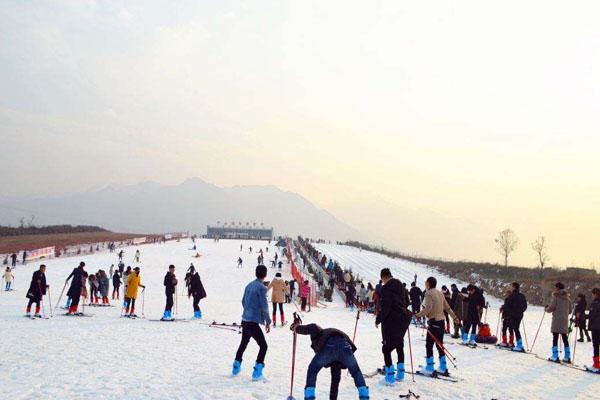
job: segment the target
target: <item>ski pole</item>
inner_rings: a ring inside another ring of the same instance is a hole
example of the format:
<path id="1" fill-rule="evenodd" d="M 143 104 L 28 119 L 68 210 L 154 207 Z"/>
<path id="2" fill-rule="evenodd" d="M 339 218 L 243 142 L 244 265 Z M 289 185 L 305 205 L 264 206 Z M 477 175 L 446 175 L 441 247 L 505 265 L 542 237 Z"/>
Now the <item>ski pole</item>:
<path id="1" fill-rule="evenodd" d="M 357 311 L 357 312 L 355 324 L 353 336 L 352 341 L 354 343 L 356 338 L 357 330 L 358 321 L 360 317 L 360 310 Z"/>
<path id="2" fill-rule="evenodd" d="M 50 289 L 49 285 L 47 289 L 48 291 L 48 300 L 49 304 L 50 316 L 52 319 L 53 315 L 51 300 L 51 296 Z"/>
<path id="3" fill-rule="evenodd" d="M 577 334 L 575 334 L 574 337 L 574 341 L 573 352 L 571 362 L 573 365 L 575 362 L 575 357 L 577 342 Z"/>
<path id="4" fill-rule="evenodd" d="M 67 282 L 65 282 L 65 285 L 64 285 L 57 302 L 56 307 L 56 309 L 59 305 L 65 290 L 67 285 Z"/>
<path id="5" fill-rule="evenodd" d="M 296 400 L 293 396 L 294 377 L 295 371 L 295 360 L 296 356 L 297 338 L 297 334 L 296 330 L 297 324 L 301 323 L 300 319 L 296 313 L 294 313 L 293 340 L 292 356 L 291 377 L 290 390 L 290 394 L 286 400 Z"/>
<path id="6" fill-rule="evenodd" d="M 175 314 L 178 315 L 178 298 L 177 291 L 175 288 Z"/>
<path id="7" fill-rule="evenodd" d="M 145 287 L 142 291 L 142 317 L 145 317 L 145 312 L 144 314 L 145 306 Z"/>
<path id="8" fill-rule="evenodd" d="M 541 320 L 535 336 L 531 347 L 529 351 L 529 353 L 532 353 L 539 333 L 544 319 L 546 314 L 546 312 L 544 308 L 542 319 Z"/>
<path id="9" fill-rule="evenodd" d="M 487 323 L 487 316 L 489 305 L 489 303 L 486 303 L 485 310 L 484 320 L 484 324 Z"/>
<path id="10" fill-rule="evenodd" d="M 496 333 L 496 337 L 498 337 L 500 324 L 502 312 L 502 310 L 499 310 L 497 326 Z"/>
<path id="11" fill-rule="evenodd" d="M 522 320 L 522 324 L 523 332 L 526 344 L 526 347 L 529 348 L 526 332 L 526 326 L 525 328 L 524 317 Z"/>
<path id="12" fill-rule="evenodd" d="M 449 359 L 455 368 L 457 368 L 457 366 L 454 361 L 456 359 L 447 349 L 433 333 L 427 328 L 427 332 L 434 341 L 438 347 L 442 349 L 445 354 L 449 357 Z"/>
<path id="13" fill-rule="evenodd" d="M 411 372 L 413 384 L 415 381 L 415 376 L 414 378 L 415 373 L 414 368 L 413 357 L 411 341 L 410 330 L 410 324 L 407 330 L 408 336 L 409 350 L 411 366 Z"/>

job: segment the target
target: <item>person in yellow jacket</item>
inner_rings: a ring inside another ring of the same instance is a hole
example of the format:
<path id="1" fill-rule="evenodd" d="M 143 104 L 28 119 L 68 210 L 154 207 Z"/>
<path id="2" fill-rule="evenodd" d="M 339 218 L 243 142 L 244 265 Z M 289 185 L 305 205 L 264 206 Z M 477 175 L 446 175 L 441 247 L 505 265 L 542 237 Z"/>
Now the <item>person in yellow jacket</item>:
<path id="1" fill-rule="evenodd" d="M 139 267 L 134 267 L 134 272 L 130 274 L 127 283 L 127 287 L 125 301 L 125 316 L 130 317 L 138 317 L 135 313 L 135 304 L 138 294 L 138 287 L 145 289 L 145 286 L 141 284 L 140 269 Z"/>
<path id="2" fill-rule="evenodd" d="M 284 326 L 285 324 L 285 319 L 283 307 L 283 304 L 285 301 L 286 288 L 287 286 L 281 277 L 281 273 L 277 272 L 274 279 L 268 286 L 268 290 L 272 289 L 272 296 L 271 298 L 273 306 L 273 326 L 276 326 L 276 315 L 277 307 L 279 307 L 281 321 L 281 325 Z"/>

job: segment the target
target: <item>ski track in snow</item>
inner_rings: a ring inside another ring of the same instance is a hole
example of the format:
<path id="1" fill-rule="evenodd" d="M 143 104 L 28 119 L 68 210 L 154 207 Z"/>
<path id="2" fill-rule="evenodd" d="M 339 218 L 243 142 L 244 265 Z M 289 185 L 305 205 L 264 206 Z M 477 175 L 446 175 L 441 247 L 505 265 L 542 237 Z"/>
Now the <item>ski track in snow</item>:
<path id="1" fill-rule="evenodd" d="M 266 336 L 269 344 L 265 370 L 267 382 L 253 383 L 250 378 L 258 347 L 251 341 L 246 352 L 241 376 L 229 378 L 232 361 L 240 339 L 237 333 L 213 328 L 197 323 L 161 323 L 120 318 L 120 308 L 86 308 L 86 312 L 95 314 L 90 318 L 63 317 L 64 310 L 56 309 L 54 318 L 47 320 L 31 320 L 23 317 L 27 301 L 25 295 L 32 273 L 41 264 L 37 262 L 15 268 L 15 292 L 0 292 L 0 323 L 3 339 L 3 351 L 0 356 L 0 399 L 60 398 L 65 399 L 286 399 L 289 393 L 292 336 L 288 328 L 276 328 Z M 373 400 L 394 399 L 410 388 L 424 399 L 545 399 L 600 398 L 600 378 L 594 375 L 547 363 L 532 356 L 493 349 L 471 349 L 449 344 L 448 349 L 458 358 L 458 369 L 450 371 L 464 380 L 456 384 L 420 377 L 413 383 L 409 379 L 393 388 L 379 386 L 379 377 L 367 380 Z M 196 240 L 202 258 L 194 258 L 190 240 L 140 246 L 142 283 L 147 285 L 145 296 L 145 314 L 148 319 L 160 318 L 165 303 L 162 281 L 168 265 L 174 263 L 181 284 L 190 261 L 198 268 L 209 297 L 201 302 L 204 322 L 240 322 L 243 287 L 253 279 L 257 253 L 248 254 L 247 246 L 265 249 L 266 242 L 244 241 L 244 252 L 239 251 L 240 241 Z M 420 283 L 429 275 L 440 276 L 427 267 L 343 246 L 318 244 L 318 248 L 374 283 L 382 266 L 390 267 L 395 275 L 404 281 L 410 282 L 416 272 Z M 48 278 L 54 306 L 67 276 L 80 260 L 86 261 L 88 272 L 102 268 L 108 272 L 111 263 L 117 264 L 116 253 L 97 253 L 80 257 L 46 260 Z M 356 343 L 359 349 L 356 354 L 363 372 L 367 373 L 382 365 L 380 332 L 375 329 L 373 316 L 361 314 Z M 315 308 L 305 315 L 304 322 L 337 327 L 352 335 L 356 314 L 345 309 L 338 300 L 325 308 Z M 308 337 L 299 336 L 294 396 L 301 400 L 307 366 L 313 356 Z M 423 330 L 411 327 L 411 335 L 415 366 L 423 363 L 424 351 Z M 548 354 L 551 340 L 549 329 L 551 317 L 546 315 L 535 350 L 542 355 Z M 541 317 L 541 307 L 530 307 L 526 314 L 528 339 L 532 341 Z M 356 399 L 357 395 L 351 377 L 343 373 L 339 399 Z M 329 370 L 322 370 L 317 385 L 317 399 L 328 399 Z M 180 286 L 177 299 L 180 318 L 190 318 L 193 312 L 190 299 L 181 295 Z M 577 344 L 576 362 L 582 364 L 591 362 L 591 344 Z M 493 331 L 496 326 L 498 300 L 489 299 L 493 306 L 487 316 Z M 125 248 L 125 264 L 134 266 L 135 247 Z M 287 303 L 285 309 L 288 322 L 296 308 Z M 236 268 L 236 260 L 241 255 L 245 263 L 242 269 Z M 265 256 L 266 265 L 274 254 L 274 245 Z M 284 278 L 289 277 L 289 267 L 284 263 Z M 268 280 L 272 279 L 277 269 L 269 269 Z M 440 277 L 440 284 L 450 284 L 451 280 Z M 138 300 L 137 313 L 141 315 L 141 296 Z M 410 369 L 408 351 L 406 351 L 407 368 Z M 47 299 L 44 310 L 49 314 Z"/>

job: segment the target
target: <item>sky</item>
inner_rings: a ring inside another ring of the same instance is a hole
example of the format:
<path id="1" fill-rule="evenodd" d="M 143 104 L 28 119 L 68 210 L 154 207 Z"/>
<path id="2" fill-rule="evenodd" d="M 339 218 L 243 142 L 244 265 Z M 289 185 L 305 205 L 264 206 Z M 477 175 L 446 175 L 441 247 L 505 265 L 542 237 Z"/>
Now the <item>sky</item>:
<path id="1" fill-rule="evenodd" d="M 536 264 L 530 244 L 539 235 L 547 236 L 552 265 L 600 265 L 597 249 L 600 230 L 600 32 L 597 28 L 598 1 L 519 1 L 494 2 L 477 0 L 415 2 L 399 1 L 127 1 L 5 1 L 0 9 L 0 197 L 58 194 L 149 180 L 173 184 L 195 176 L 220 185 L 271 184 L 299 193 L 355 227 L 373 233 L 382 244 L 409 252 L 440 257 L 500 261 L 492 240 L 501 229 L 512 228 L 522 240 L 513 261 L 523 265 Z"/>

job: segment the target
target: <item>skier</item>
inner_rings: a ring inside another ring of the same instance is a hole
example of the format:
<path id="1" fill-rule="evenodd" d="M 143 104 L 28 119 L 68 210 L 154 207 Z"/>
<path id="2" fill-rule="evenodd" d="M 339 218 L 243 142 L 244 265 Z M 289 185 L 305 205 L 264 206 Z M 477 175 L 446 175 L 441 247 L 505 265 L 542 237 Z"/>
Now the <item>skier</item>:
<path id="1" fill-rule="evenodd" d="M 592 291 L 592 301 L 590 305 L 589 318 L 589 322 L 588 327 L 591 332 L 593 348 L 593 367 L 587 367 L 588 370 L 592 372 L 600 373 L 600 288 L 594 288 Z"/>
<path id="2" fill-rule="evenodd" d="M 125 297 L 125 312 L 126 316 L 136 318 L 137 316 L 135 313 L 135 303 L 137 298 L 139 286 L 140 287 L 145 290 L 145 286 L 141 284 L 140 269 L 138 266 L 133 269 L 134 272 L 129 274 L 127 282 L 127 293 Z"/>
<path id="3" fill-rule="evenodd" d="M 243 244 L 240 244 L 240 252 L 243 251 Z"/>
<path id="4" fill-rule="evenodd" d="M 521 322 L 523 319 L 524 313 L 527 308 L 527 301 L 525 296 L 520 291 L 520 284 L 514 281 L 511 285 L 511 292 L 507 299 L 507 307 L 509 311 L 508 320 L 511 333 L 514 333 L 516 341 L 516 345 L 513 347 L 513 351 L 524 352 L 523 344 L 520 331 Z"/>
<path id="5" fill-rule="evenodd" d="M 114 264 L 111 264 L 111 265 L 109 269 L 109 276 L 112 277 L 114 272 Z"/>
<path id="6" fill-rule="evenodd" d="M 451 294 L 447 286 L 443 285 L 441 289 L 447 303 L 450 305 L 451 299 Z M 446 324 L 445 333 L 448 334 L 450 333 L 450 322 L 448 313 L 445 310 L 444 313 Z"/>
<path id="7" fill-rule="evenodd" d="M 569 328 L 569 317 L 572 310 L 572 307 L 569 295 L 566 291 L 564 284 L 558 281 L 555 285 L 555 289 L 552 294 L 552 301 L 550 305 L 545 308 L 545 312 L 552 313 L 552 318 L 551 331 L 553 336 L 552 349 L 552 356 L 547 360 L 555 362 L 560 362 L 559 354 L 558 341 L 560 335 L 564 344 L 564 355 L 563 362 L 567 363 L 571 363 L 571 355 L 568 338 Z"/>
<path id="8" fill-rule="evenodd" d="M 139 249 L 136 249 L 135 256 L 135 262 L 139 263 L 140 261 L 140 253 Z"/>
<path id="9" fill-rule="evenodd" d="M 270 332 L 271 321 L 269 317 L 269 309 L 266 297 L 267 289 L 264 284 L 264 280 L 267 274 L 267 268 L 263 265 L 258 265 L 255 270 L 256 279 L 248 284 L 245 288 L 242 300 L 243 309 L 242 320 L 242 338 L 234 360 L 232 371 L 232 376 L 240 374 L 243 355 L 251 338 L 255 340 L 260 348 L 253 371 L 252 378 L 255 382 L 264 379 L 263 375 L 264 361 L 268 347 L 266 340 L 262 331 L 260 325 L 264 324 L 266 333 Z"/>
<path id="10" fill-rule="evenodd" d="M 13 253 L 11 256 L 11 264 L 12 268 L 15 268 L 16 266 L 17 258 L 17 254 Z"/>
<path id="11" fill-rule="evenodd" d="M 173 320 L 172 313 L 172 308 L 174 303 L 174 299 L 173 297 L 176 291 L 177 280 L 175 274 L 175 265 L 170 265 L 164 279 L 163 283 L 165 287 L 166 303 L 165 309 L 161 320 L 165 321 L 169 321 Z"/>
<path id="12" fill-rule="evenodd" d="M 413 314 L 418 314 L 421 310 L 421 304 L 423 296 L 423 293 L 421 289 L 416 285 L 416 281 L 411 282 L 411 288 L 409 292 L 410 299 L 411 303 L 411 306 Z M 415 323 L 417 322 L 415 319 Z"/>
<path id="13" fill-rule="evenodd" d="M 364 283 L 361 283 L 360 288 L 358 294 L 358 299 L 359 309 L 362 311 L 366 311 L 368 306 L 368 296 L 369 290 L 365 287 Z"/>
<path id="14" fill-rule="evenodd" d="M 268 286 L 267 291 L 272 289 L 271 298 L 273 306 L 272 323 L 274 328 L 276 325 L 276 317 L 277 307 L 279 307 L 280 317 L 282 326 L 286 325 L 285 324 L 285 318 L 283 308 L 283 304 L 285 300 L 286 286 L 284 282 L 281 277 L 281 273 L 277 272 L 274 279 Z"/>
<path id="15" fill-rule="evenodd" d="M 380 273 L 380 277 L 383 283 L 381 301 L 381 308 L 376 318 L 375 325 L 377 328 L 381 323 L 382 342 L 383 344 L 382 349 L 385 365 L 385 384 L 389 386 L 393 386 L 396 380 L 403 381 L 405 373 L 404 358 L 404 337 L 411 321 L 411 314 L 407 308 L 409 304 L 409 297 L 406 290 L 398 279 L 393 278 L 391 271 L 387 268 L 383 268 Z M 396 351 L 398 359 L 396 373 L 392 361 L 392 351 Z"/>
<path id="16" fill-rule="evenodd" d="M 24 250 L 22 256 L 22 264 L 25 265 L 26 263 L 27 255 L 27 251 Z"/>
<path id="17" fill-rule="evenodd" d="M 281 270 L 282 268 L 283 263 L 280 259 L 280 261 L 278 261 L 277 266 L 278 264 L 278 269 Z"/>
<path id="18" fill-rule="evenodd" d="M 306 311 L 307 302 L 310 295 L 310 289 L 309 282 L 310 281 L 306 280 L 301 284 L 300 288 L 301 304 L 301 311 Z"/>
<path id="19" fill-rule="evenodd" d="M 11 268 L 7 266 L 3 275 L 3 276 L 5 283 L 5 291 L 9 291 L 12 290 L 12 284 L 14 277 Z"/>
<path id="20" fill-rule="evenodd" d="M 206 297 L 206 293 L 199 275 L 192 264 L 187 272 L 191 275 L 190 276 L 188 288 L 188 299 L 191 295 L 193 297 L 194 319 L 202 319 L 202 313 L 199 304 L 200 300 Z"/>
<path id="21" fill-rule="evenodd" d="M 510 322 L 511 318 L 511 312 L 508 301 L 509 297 L 512 292 L 511 290 L 507 290 L 505 294 L 504 304 L 500 307 L 500 311 L 502 320 L 502 340 L 500 344 L 497 345 L 500 347 L 514 347 L 514 333 L 511 326 Z M 507 338 L 507 333 L 509 334 L 508 339 Z"/>
<path id="22" fill-rule="evenodd" d="M 35 303 L 36 305 L 34 317 L 38 318 L 42 317 L 40 313 L 40 305 L 44 295 L 49 287 L 46 282 L 45 273 L 46 267 L 43 263 L 36 272 L 33 273 L 32 278 L 29 289 L 26 296 L 29 300 L 26 311 L 26 316 L 31 318 L 31 306 Z"/>
<path id="23" fill-rule="evenodd" d="M 483 296 L 480 291 L 476 286 L 471 284 L 467 285 L 468 299 L 467 313 L 464 325 L 463 336 L 463 344 L 474 346 L 476 345 L 475 339 L 476 331 L 481 319 L 481 310 L 485 305 Z"/>
<path id="24" fill-rule="evenodd" d="M 310 363 L 308 367 L 304 397 L 305 400 L 312 400 L 316 399 L 316 382 L 319 371 L 323 368 L 331 368 L 330 400 L 337 400 L 339 384 L 341 379 L 341 369 L 347 369 L 354 379 L 355 384 L 358 390 L 359 400 L 369 400 L 369 391 L 357 361 L 353 354 L 357 348 L 349 337 L 343 332 L 334 328 L 323 329 L 319 326 L 315 324 L 304 325 L 294 322 L 290 329 L 300 335 L 310 335 L 311 341 L 311 348 L 315 351 L 315 355 Z"/>
<path id="25" fill-rule="evenodd" d="M 90 301 L 89 305 L 91 305 L 98 302 L 98 299 L 96 294 L 96 290 L 98 283 L 96 279 L 96 275 L 94 274 L 90 274 L 88 278 L 90 297 Z"/>
<path id="26" fill-rule="evenodd" d="M 85 279 L 87 278 L 87 274 L 85 270 L 85 262 L 80 262 L 79 266 L 73 270 L 67 278 L 65 283 L 67 284 L 72 277 L 70 288 L 67 293 L 69 307 L 67 315 L 73 315 L 77 314 L 77 310 L 81 295 L 82 295 L 82 291 L 85 287 Z"/>
<path id="27" fill-rule="evenodd" d="M 290 302 L 295 301 L 296 282 L 296 281 L 297 280 L 293 279 L 289 281 L 289 282 Z"/>
<path id="28" fill-rule="evenodd" d="M 98 289 L 102 298 L 102 305 L 106 306 L 110 305 L 108 297 L 109 289 L 109 279 L 105 271 L 104 270 L 100 270 L 99 272 L 99 276 L 97 278 L 98 285 Z"/>
<path id="29" fill-rule="evenodd" d="M 445 320 L 444 311 L 448 312 L 451 317 L 456 321 L 456 316 L 450 307 L 441 291 L 436 289 L 437 281 L 434 277 L 429 277 L 425 282 L 426 289 L 424 299 L 423 310 L 415 316 L 420 317 L 425 317 L 428 321 L 426 344 L 426 364 L 420 372 L 425 375 L 430 376 L 434 375 L 436 372 L 444 375 L 448 374 L 447 362 L 443 345 L 443 339 L 445 330 L 444 327 Z M 440 367 L 435 371 L 434 366 L 433 347 L 435 343 L 439 354 L 439 359 Z"/>
<path id="30" fill-rule="evenodd" d="M 451 284 L 451 296 L 449 304 L 457 316 L 458 318 L 458 314 L 456 312 L 457 304 L 460 298 L 460 293 L 456 284 Z M 454 333 L 450 336 L 455 339 L 460 337 L 459 332 L 460 324 L 453 323 L 454 329 Z"/>
<path id="31" fill-rule="evenodd" d="M 118 252 L 119 261 L 121 262 L 123 259 L 124 254 L 124 250 L 120 250 L 119 254 Z"/>
<path id="32" fill-rule="evenodd" d="M 586 317 L 587 302 L 584 294 L 579 294 L 576 299 L 574 312 L 575 324 L 579 331 L 579 337 L 578 342 L 584 342 L 584 333 L 589 343 L 591 340 L 589 332 L 587 328 Z"/>
<path id="33" fill-rule="evenodd" d="M 112 276 L 113 290 L 112 295 L 112 299 L 119 299 L 119 293 L 121 284 L 121 280 L 119 271 L 117 269 Z"/>
<path id="34" fill-rule="evenodd" d="M 242 268 L 243 261 L 240 256 L 237 261 L 237 264 L 238 268 Z"/>
<path id="35" fill-rule="evenodd" d="M 350 311 L 354 311 L 355 300 L 356 292 L 355 286 L 350 282 L 346 284 L 345 296 L 346 298 L 346 307 L 350 307 Z"/>

